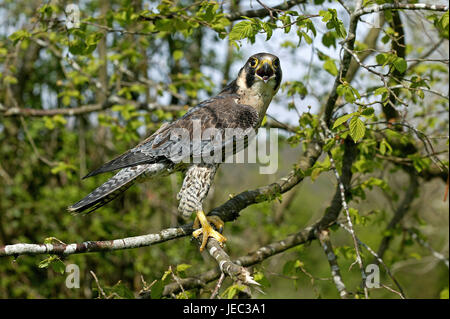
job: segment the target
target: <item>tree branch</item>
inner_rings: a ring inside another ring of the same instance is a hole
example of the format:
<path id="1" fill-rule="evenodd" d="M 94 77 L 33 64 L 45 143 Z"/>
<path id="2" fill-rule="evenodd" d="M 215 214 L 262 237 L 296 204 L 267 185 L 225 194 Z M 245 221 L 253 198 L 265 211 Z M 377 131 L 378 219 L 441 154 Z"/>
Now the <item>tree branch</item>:
<path id="1" fill-rule="evenodd" d="M 232 279 L 243 283 L 247 285 L 251 284 L 254 285 L 260 285 L 253 278 L 248 270 L 244 267 L 237 264 L 232 261 L 228 255 L 222 248 L 219 244 L 218 241 L 211 237 L 207 244 L 207 249 L 210 255 L 218 262 L 219 268 L 221 272 L 229 275 Z"/>
<path id="2" fill-rule="evenodd" d="M 400 292 L 395 292 L 400 295 L 402 299 L 406 299 L 402 288 L 399 283 L 393 275 L 389 268 L 387 266 L 384 262 L 373 249 L 360 240 L 357 236 L 356 238 L 359 244 L 368 250 L 375 258 L 385 269 L 387 273 L 398 288 Z M 337 222 L 338 225 L 345 230 L 351 234 L 351 230 L 346 225 L 339 222 Z"/>
<path id="3" fill-rule="evenodd" d="M 183 237 L 189 235 L 193 232 L 192 223 L 178 227 L 165 229 L 157 233 L 106 241 L 87 241 L 82 243 L 66 244 L 25 244 L 23 243 L 8 245 L 0 247 L 0 257 L 8 256 L 31 255 L 45 254 L 68 255 L 91 252 L 110 251 L 128 249 L 148 246 L 164 242 L 173 239 Z"/>
<path id="4" fill-rule="evenodd" d="M 38 117 L 59 115 L 74 116 L 100 111 L 111 108 L 113 106 L 119 104 L 133 104 L 137 109 L 149 111 L 160 110 L 167 112 L 177 112 L 188 108 L 182 105 L 162 105 L 154 103 L 142 103 L 132 100 L 128 100 L 112 94 L 104 103 L 90 104 L 72 108 L 43 109 L 25 108 L 14 107 L 10 108 L 0 108 L 0 115 L 7 117 L 21 115 L 23 116 Z"/>
<path id="5" fill-rule="evenodd" d="M 362 277 L 364 291 L 366 299 L 368 299 L 368 291 L 365 283 L 366 281 L 366 276 L 362 260 L 360 253 L 359 246 L 353 226 L 351 219 L 349 210 L 348 205 L 346 199 L 346 188 L 343 183 L 339 173 L 338 172 L 334 160 L 330 151 L 329 150 L 328 155 L 330 160 L 331 166 L 335 174 L 336 178 L 338 182 L 338 188 L 340 195 L 342 203 L 342 208 L 343 206 L 346 216 L 355 249 L 356 255 L 356 261 L 359 265 Z M 351 163 L 350 166 L 351 169 Z"/>
<path id="6" fill-rule="evenodd" d="M 262 247 L 255 251 L 234 261 L 233 263 L 246 267 L 259 263 L 266 259 L 296 246 L 307 243 L 317 238 L 316 236 L 317 232 L 327 228 L 335 223 L 342 208 L 342 203 L 339 190 L 337 191 L 331 205 L 326 211 L 327 213 L 317 222 L 284 239 Z M 234 197 L 221 206 L 213 210 L 211 214 L 215 213 L 224 220 L 232 220 L 238 217 L 238 212 L 244 208 L 254 203 L 263 201 L 258 199 L 261 194 L 267 196 L 268 193 L 273 193 L 272 189 L 286 191 L 290 189 L 303 179 L 300 175 L 296 175 L 293 170 L 290 175 L 273 184 L 256 190 L 244 192 Z M 347 189 L 352 176 L 351 167 L 353 162 L 357 154 L 357 149 L 354 142 L 346 140 L 345 145 L 342 174 L 342 180 Z M 217 279 L 221 273 L 220 269 L 216 268 L 208 271 L 200 276 L 182 279 L 181 281 L 185 289 L 191 289 L 204 287 L 208 283 Z M 303 171 L 312 166 L 320 154 L 318 149 L 318 145 L 310 144 L 305 154 L 305 156 L 299 164 Z M 175 284 L 170 284 L 164 287 L 163 295 L 167 296 L 179 292 L 179 285 Z"/>
<path id="7" fill-rule="evenodd" d="M 379 28 L 371 28 L 365 38 L 363 42 L 367 47 L 369 49 L 358 53 L 357 55 L 360 61 L 363 62 L 374 52 L 370 49 L 376 49 L 376 42 L 378 38 L 381 31 L 381 27 Z M 349 66 L 346 76 L 346 80 L 350 83 L 353 79 L 358 70 L 360 65 L 353 59 L 352 59 Z M 384 25 L 384 14 L 380 19 L 380 26 Z"/>
<path id="8" fill-rule="evenodd" d="M 429 250 L 434 257 L 441 261 L 449 268 L 449 258 L 434 250 L 429 243 L 424 240 L 418 236 L 416 232 L 415 232 L 411 229 L 407 229 L 413 239 L 417 241 L 419 244 Z"/>
<path id="9" fill-rule="evenodd" d="M 343 299 L 347 299 L 348 293 L 342 279 L 339 266 L 337 262 L 337 258 L 334 252 L 329 235 L 329 230 L 321 230 L 318 235 L 319 241 L 321 245 L 324 250 L 325 254 L 330 265 L 332 277 L 341 298 Z"/>
<path id="10" fill-rule="evenodd" d="M 305 177 L 304 172 L 314 165 L 321 153 L 321 148 L 318 143 L 312 142 L 309 145 L 303 156 L 297 165 L 298 169 L 294 169 L 286 176 L 274 183 L 256 189 L 243 192 L 235 196 L 220 206 L 212 210 L 208 215 L 215 215 L 219 217 L 224 221 L 230 221 L 234 220 L 239 216 L 239 212 L 245 208 L 251 205 L 269 200 L 278 194 L 287 192 L 302 181 Z"/>
<path id="11" fill-rule="evenodd" d="M 356 31 L 359 17 L 356 13 L 362 5 L 361 1 L 357 1 L 356 8 L 354 13 L 350 15 L 350 19 L 349 28 L 347 36 L 342 45 L 349 50 L 349 51 L 345 51 L 343 56 L 338 74 L 335 79 L 333 87 L 325 105 L 325 110 L 324 119 L 327 126 L 330 127 L 334 108 L 338 97 L 337 89 L 338 87 L 346 76 L 352 59 L 352 55 L 348 52 L 353 51 L 356 37 Z"/>
<path id="12" fill-rule="evenodd" d="M 417 192 L 419 185 L 417 178 L 412 169 L 408 169 L 410 170 L 410 184 L 408 189 L 403 200 L 395 212 L 393 217 L 386 228 L 386 231 L 392 231 L 396 226 L 403 218 L 409 209 L 414 198 Z M 384 236 L 380 244 L 377 254 L 381 259 L 388 248 L 391 240 L 393 237 L 392 233 Z M 373 261 L 378 264 L 378 258 Z"/>
<path id="13" fill-rule="evenodd" d="M 266 259 L 275 255 L 283 252 L 291 248 L 308 242 L 316 238 L 315 233 L 319 226 L 319 222 L 309 227 L 303 229 L 297 233 L 289 236 L 282 240 L 271 243 L 235 260 L 234 263 L 244 267 L 248 267 L 261 262 Z M 185 289 L 191 289 L 203 287 L 208 283 L 215 280 L 220 277 L 221 271 L 219 267 L 208 271 L 197 277 L 184 278 L 180 280 Z M 179 285 L 175 283 L 172 283 L 165 286 L 163 293 L 164 297 L 180 291 Z M 145 298 L 145 295 L 140 296 Z"/>
<path id="14" fill-rule="evenodd" d="M 264 8 L 260 9 L 243 11 L 239 11 L 227 14 L 226 17 L 231 21 L 239 20 L 243 17 L 256 18 L 254 17 L 261 18 L 267 16 L 270 14 L 270 10 L 265 9 L 267 8 Z M 287 0 L 282 3 L 278 5 L 271 8 L 272 10 L 277 11 L 281 11 L 288 10 L 294 6 L 300 4 L 304 3 L 307 1 L 305 0 Z"/>
<path id="15" fill-rule="evenodd" d="M 356 10 L 353 14 L 359 17 L 366 14 L 377 12 L 394 9 L 411 10 L 419 10 L 442 11 L 449 11 L 449 6 L 445 5 L 434 5 L 421 3 L 415 4 L 400 3 L 396 3 L 391 3 L 379 5 L 374 5 Z"/>

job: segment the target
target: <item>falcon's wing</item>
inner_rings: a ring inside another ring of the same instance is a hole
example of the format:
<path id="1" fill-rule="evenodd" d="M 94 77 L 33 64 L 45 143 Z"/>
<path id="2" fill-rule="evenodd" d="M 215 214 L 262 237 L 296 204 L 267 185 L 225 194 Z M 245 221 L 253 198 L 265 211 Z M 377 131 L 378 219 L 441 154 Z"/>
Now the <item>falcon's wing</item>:
<path id="1" fill-rule="evenodd" d="M 135 147 L 85 176 L 85 178 L 106 172 L 137 165 L 164 162 L 179 162 L 188 157 L 211 153 L 223 148 L 230 143 L 242 137 L 257 127 L 259 120 L 258 112 L 250 106 L 237 104 L 237 95 L 231 94 L 223 94 L 205 101 L 190 110 L 181 118 L 169 124 L 164 125 L 152 135 Z M 196 132 L 198 122 L 201 135 L 211 128 L 214 138 L 207 140 L 202 140 L 200 144 L 193 142 Z M 189 153 L 181 155 L 173 150 L 181 149 L 185 150 L 189 146 Z M 225 134 L 227 129 L 238 129 L 234 136 Z M 184 138 L 179 134 L 184 132 Z"/>

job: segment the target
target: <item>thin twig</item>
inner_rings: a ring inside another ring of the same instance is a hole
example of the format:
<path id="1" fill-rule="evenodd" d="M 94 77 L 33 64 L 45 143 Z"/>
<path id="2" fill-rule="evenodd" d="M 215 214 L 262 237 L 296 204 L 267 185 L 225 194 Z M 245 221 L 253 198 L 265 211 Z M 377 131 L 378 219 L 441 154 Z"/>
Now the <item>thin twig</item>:
<path id="1" fill-rule="evenodd" d="M 324 250 L 325 254 L 330 265 L 332 277 L 333 280 L 341 298 L 343 299 L 347 299 L 348 295 L 346 288 L 341 276 L 339 266 L 337 262 L 337 258 L 333 250 L 332 244 L 329 235 L 329 230 L 322 230 L 318 232 L 318 238 L 321 245 Z"/>
<path id="2" fill-rule="evenodd" d="M 93 271 L 91 269 L 90 273 L 93 277 L 97 285 L 99 293 L 99 299 L 101 294 L 105 299 L 108 299 L 104 291 L 100 285 L 100 284 L 97 277 Z"/>
<path id="3" fill-rule="evenodd" d="M 380 286 L 400 296 L 402 300 L 403 299 L 406 299 L 400 292 L 393 289 L 383 284 L 380 284 Z"/>
<path id="4" fill-rule="evenodd" d="M 222 271 L 221 274 L 210 298 L 211 299 L 215 299 L 218 294 L 220 288 L 225 278 L 225 275 Z"/>
<path id="5" fill-rule="evenodd" d="M 438 252 L 432 248 L 430 244 L 418 236 L 413 230 L 408 228 L 407 230 L 410 234 L 413 239 L 417 241 L 420 245 L 426 248 L 431 252 L 434 257 L 441 261 L 449 268 L 449 258 Z"/>
<path id="6" fill-rule="evenodd" d="M 180 283 L 180 278 L 176 275 L 174 273 L 171 266 L 169 266 L 169 270 L 172 276 L 176 282 L 179 286 L 181 290 L 182 293 L 187 300 L 188 298 L 181 282 Z"/>
<path id="7" fill-rule="evenodd" d="M 32 147 L 33 151 L 38 158 L 40 160 L 44 163 L 51 167 L 53 167 L 57 165 L 58 164 L 54 162 L 49 160 L 40 154 L 39 150 L 37 148 L 31 135 L 29 131 L 26 123 L 23 117 L 21 116 L 20 115 L 20 120 L 26 135 L 29 142 Z"/>
<path id="8" fill-rule="evenodd" d="M 387 273 L 392 280 L 398 288 L 400 292 L 398 293 L 401 295 L 402 299 L 406 299 L 402 288 L 397 280 L 393 275 L 389 268 L 373 249 L 360 240 L 357 236 L 356 238 L 359 244 L 368 250 L 385 269 Z M 344 224 L 340 222 L 337 222 L 338 225 L 348 232 L 351 233 L 350 229 Z"/>

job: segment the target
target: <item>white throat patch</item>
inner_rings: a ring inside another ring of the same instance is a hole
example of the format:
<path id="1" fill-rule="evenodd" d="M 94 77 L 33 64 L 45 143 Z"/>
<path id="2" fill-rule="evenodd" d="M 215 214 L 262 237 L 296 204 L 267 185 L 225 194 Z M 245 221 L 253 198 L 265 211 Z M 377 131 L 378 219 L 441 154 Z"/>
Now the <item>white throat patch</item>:
<path id="1" fill-rule="evenodd" d="M 261 120 L 264 117 L 268 107 L 274 95 L 275 78 L 270 79 L 269 81 L 265 82 L 261 80 L 255 80 L 254 84 L 250 88 L 246 88 L 245 80 L 238 77 L 237 84 L 239 88 L 238 93 L 240 97 L 240 103 L 243 104 L 248 105 L 256 109 Z"/>

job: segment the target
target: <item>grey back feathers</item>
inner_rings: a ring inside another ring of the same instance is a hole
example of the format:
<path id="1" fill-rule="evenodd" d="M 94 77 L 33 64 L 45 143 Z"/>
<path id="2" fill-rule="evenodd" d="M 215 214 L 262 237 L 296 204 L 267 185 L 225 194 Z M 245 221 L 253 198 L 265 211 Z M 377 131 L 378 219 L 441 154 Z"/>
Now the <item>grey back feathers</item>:
<path id="1" fill-rule="evenodd" d="M 207 129 L 215 129 L 221 133 L 222 137 L 222 145 L 216 145 L 212 146 L 212 140 L 206 140 L 202 141 L 202 150 L 197 150 L 196 155 L 201 156 L 204 152 L 211 152 L 211 149 L 221 148 L 226 144 L 230 142 L 225 134 L 225 128 L 248 130 L 256 128 L 259 121 L 259 117 L 256 111 L 252 108 L 246 105 L 241 105 L 236 102 L 237 95 L 229 94 L 217 96 L 201 103 L 192 109 L 181 118 L 165 126 L 163 129 L 156 132 L 137 146 L 88 174 L 84 178 L 90 177 L 98 174 L 123 168 L 137 165 L 157 163 L 178 163 L 188 159 L 178 157 L 179 154 L 173 151 L 182 148 L 191 150 L 187 156 L 193 156 L 194 148 L 192 144 L 194 132 L 194 121 L 197 120 L 200 126 L 200 131 L 203 132 Z M 180 129 L 188 134 L 188 139 L 182 140 L 179 135 Z M 190 145 L 179 145 L 187 142 Z"/>

